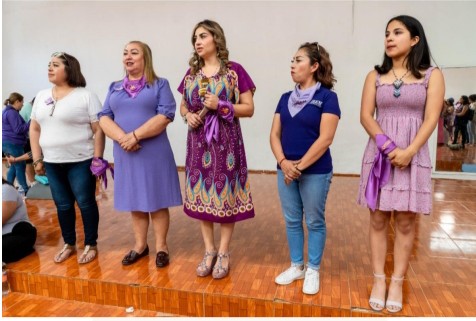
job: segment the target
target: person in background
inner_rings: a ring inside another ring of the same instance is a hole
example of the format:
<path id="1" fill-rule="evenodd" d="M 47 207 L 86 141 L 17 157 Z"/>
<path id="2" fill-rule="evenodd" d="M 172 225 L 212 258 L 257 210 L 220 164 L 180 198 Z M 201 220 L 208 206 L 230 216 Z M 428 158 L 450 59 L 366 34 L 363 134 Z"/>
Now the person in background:
<path id="1" fill-rule="evenodd" d="M 26 206 L 21 195 L 18 192 L 11 184 L 2 178 L 2 258 L 3 262 L 8 263 L 17 261 L 25 257 L 33 252 L 37 236 L 37 230 L 31 223 L 28 216 Z"/>
<path id="2" fill-rule="evenodd" d="M 33 98 L 30 102 L 26 102 L 23 106 L 19 113 L 22 118 L 28 123 L 30 121 L 31 111 L 32 113 L 32 108 L 35 98 Z M 26 160 L 26 177 L 27 179 L 30 183 L 32 185 L 36 183 L 35 178 L 35 173 L 34 169 L 32 165 L 33 162 L 31 158 Z M 31 147 L 30 143 L 29 134 L 24 148 L 25 152 L 26 153 L 32 152 L 31 151 Z"/>
<path id="3" fill-rule="evenodd" d="M 4 104 L 6 107 L 2 112 L 2 152 L 7 156 L 19 157 L 25 153 L 24 148 L 27 140 L 30 122 L 26 122 L 20 115 L 19 112 L 23 106 L 23 95 L 14 92 L 5 100 Z M 29 187 L 27 183 L 25 174 L 26 166 L 25 162 L 23 161 L 14 164 L 8 169 L 7 176 L 7 181 L 13 184 L 16 178 L 22 189 L 22 191 L 25 195 L 28 191 Z"/>
<path id="4" fill-rule="evenodd" d="M 460 132 L 462 137 L 461 141 L 461 145 L 463 149 L 468 142 L 468 133 L 467 126 L 469 118 L 467 114 L 469 110 L 469 97 L 464 95 L 460 97 L 458 103 L 459 103 L 455 110 L 455 123 L 454 136 L 452 144 L 454 145 L 458 143 L 458 138 Z"/>
<path id="5" fill-rule="evenodd" d="M 96 186 L 96 177 L 92 174 L 90 167 L 94 158 L 102 157 L 105 145 L 105 137 L 99 126 L 97 115 L 101 108 L 101 104 L 96 94 L 86 89 L 86 80 L 81 72 L 80 63 L 74 56 L 64 52 L 54 52 L 51 57 L 48 67 L 48 79 L 54 86 L 39 92 L 36 96 L 31 116 L 30 138 L 33 157 L 33 164 L 36 174 L 43 176 L 46 172 L 55 204 L 64 244 L 54 258 L 54 262 L 61 263 L 70 257 L 76 250 L 76 219 L 75 202 L 80 209 L 84 231 L 84 251 L 78 258 L 78 263 L 83 264 L 93 261 L 97 256 L 98 251 L 97 246 L 99 215 L 98 207 L 95 196 Z"/>
<path id="6" fill-rule="evenodd" d="M 453 97 L 448 99 L 444 101 L 443 113 L 445 133 L 445 138 L 444 143 L 445 145 L 449 144 L 449 142 L 453 140 L 454 122 L 454 101 Z"/>
<path id="7" fill-rule="evenodd" d="M 251 78 L 241 65 L 228 59 L 229 54 L 223 29 L 216 21 L 203 20 L 194 27 L 191 39 L 194 50 L 193 55 L 189 62 L 190 67 L 178 88 L 182 98 L 180 112 L 188 127 L 185 169 L 185 192 L 184 213 L 192 218 L 199 220 L 206 253 L 196 269 L 197 276 L 203 277 L 212 273 L 213 278 L 218 279 L 226 277 L 230 270 L 230 243 L 236 222 L 252 218 L 255 214 L 251 196 L 244 145 L 239 118 L 252 116 L 254 112 L 253 94 L 256 88 Z M 220 243 L 217 251 L 214 238 L 214 223 L 220 224 Z"/>
<path id="8" fill-rule="evenodd" d="M 167 126 L 175 119 L 176 104 L 167 79 L 156 75 L 153 66 L 152 52 L 148 45 L 140 41 L 131 41 L 124 48 L 122 61 L 126 74 L 123 80 L 112 82 L 102 110 L 99 114 L 100 124 L 106 135 L 114 141 L 113 153 L 115 162 L 114 207 L 117 211 L 130 212 L 135 241 L 134 247 L 125 256 L 122 261 L 122 265 L 129 265 L 149 254 L 149 247 L 147 243 L 148 228 L 151 220 L 155 236 L 155 248 L 157 252 L 155 262 L 157 267 L 162 268 L 168 265 L 170 260 L 167 239 L 170 217 L 168 208 L 182 204 L 179 179 L 173 152 L 167 134 Z"/>
<path id="9" fill-rule="evenodd" d="M 291 262 L 291 266 L 275 278 L 275 283 L 285 286 L 298 279 L 304 278 L 302 290 L 304 294 L 316 294 L 319 290 L 319 272 L 326 239 L 326 228 L 325 209 L 327 196 L 331 183 L 333 166 L 329 147 L 332 143 L 341 114 L 336 93 L 332 91 L 335 81 L 332 64 L 328 51 L 317 42 L 301 44 L 291 62 L 291 76 L 296 85 L 293 91 L 283 94 L 278 104 L 273 120 L 270 138 L 271 147 L 278 164 L 278 189 L 285 223 Z M 304 268 L 304 241 L 303 216 L 305 220 L 308 232 L 308 257 L 307 268 Z"/>
<path id="10" fill-rule="evenodd" d="M 406 15 L 402 15 L 390 19 L 386 26 L 385 37 L 385 52 L 383 62 L 368 73 L 364 85 L 361 102 L 361 122 L 369 137 L 363 157 L 358 203 L 369 208 L 370 218 L 369 234 L 370 240 L 371 260 L 374 276 L 374 281 L 368 305 L 374 310 L 380 311 L 386 308 L 388 312 L 395 313 L 403 309 L 403 280 L 408 268 L 414 240 L 417 213 L 430 214 L 432 210 L 432 201 L 431 162 L 429 153 L 428 140 L 437 125 L 442 108 L 445 90 L 443 75 L 439 69 L 431 66 L 430 51 L 422 25 L 417 19 Z M 387 260 L 388 233 L 391 229 L 395 234 L 393 257 L 393 269 L 386 302 L 386 283 L 385 264 Z M 389 228 L 392 212 L 394 217 L 394 228 Z"/>
<path id="11" fill-rule="evenodd" d="M 467 128 L 469 139 L 469 145 L 473 145 L 474 146 L 476 142 L 476 94 L 473 94 L 468 97 L 470 105 L 469 104 L 469 109 L 468 111 L 471 116 L 472 117 L 468 117 L 468 123 Z"/>

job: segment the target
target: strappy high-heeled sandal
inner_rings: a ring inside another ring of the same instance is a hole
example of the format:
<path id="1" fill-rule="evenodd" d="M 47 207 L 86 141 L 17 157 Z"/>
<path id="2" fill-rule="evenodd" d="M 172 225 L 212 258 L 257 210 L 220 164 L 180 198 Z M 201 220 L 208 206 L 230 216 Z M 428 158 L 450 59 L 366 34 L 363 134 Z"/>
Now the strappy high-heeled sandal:
<path id="1" fill-rule="evenodd" d="M 83 252 L 79 258 L 78 259 L 78 263 L 80 264 L 84 264 L 88 263 L 92 261 L 96 258 L 98 252 L 97 247 L 97 246 L 86 245 Z"/>
<path id="2" fill-rule="evenodd" d="M 198 265 L 196 271 L 197 276 L 204 277 L 209 275 L 212 271 L 215 264 L 217 260 L 217 251 L 212 251 L 210 252 L 206 251 L 202 260 Z M 209 257 L 213 257 L 210 265 L 208 267 L 207 262 Z"/>
<path id="3" fill-rule="evenodd" d="M 387 299 L 386 304 L 386 308 L 388 312 L 392 313 L 396 313 L 401 311 L 403 306 L 402 304 L 403 294 L 402 292 L 402 299 L 399 301 L 391 300 Z M 404 276 L 400 277 L 395 277 L 393 274 L 391 278 L 392 282 L 401 282 L 401 291 L 403 291 L 403 284 Z"/>
<path id="4" fill-rule="evenodd" d="M 230 254 L 229 252 L 227 253 L 219 253 L 218 256 L 217 262 L 214 268 L 213 267 L 213 271 L 212 275 L 214 279 L 221 279 L 227 276 L 229 272 L 230 268 Z M 223 258 L 229 259 L 228 260 L 228 266 L 223 268 L 222 263 Z"/>
<path id="5" fill-rule="evenodd" d="M 384 309 L 385 305 L 385 291 L 382 299 L 375 296 L 374 292 L 375 288 L 375 279 L 374 281 L 374 285 L 373 285 L 371 294 L 369 300 L 369 304 L 371 308 L 375 311 L 381 311 Z M 377 279 L 381 279 L 385 280 L 385 274 L 375 274 L 374 272 L 374 278 Z"/>
<path id="6" fill-rule="evenodd" d="M 76 251 L 76 247 L 73 245 L 68 244 L 64 244 L 64 245 L 60 252 L 57 253 L 54 258 L 54 262 L 59 263 L 63 262 L 68 258 Z"/>

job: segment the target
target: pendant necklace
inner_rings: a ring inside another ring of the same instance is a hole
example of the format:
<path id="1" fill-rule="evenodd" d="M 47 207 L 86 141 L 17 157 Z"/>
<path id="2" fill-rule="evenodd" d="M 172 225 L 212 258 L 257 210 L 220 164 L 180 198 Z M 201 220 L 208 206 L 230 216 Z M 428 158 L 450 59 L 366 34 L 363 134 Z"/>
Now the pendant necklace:
<path id="1" fill-rule="evenodd" d="M 395 80 L 393 83 L 394 89 L 393 93 L 394 97 L 398 98 L 400 95 L 400 87 L 402 86 L 403 82 L 403 80 L 402 79 L 408 74 L 409 70 L 407 70 L 405 74 L 399 79 L 398 78 L 393 68 L 392 67 L 392 71 L 395 78 Z"/>

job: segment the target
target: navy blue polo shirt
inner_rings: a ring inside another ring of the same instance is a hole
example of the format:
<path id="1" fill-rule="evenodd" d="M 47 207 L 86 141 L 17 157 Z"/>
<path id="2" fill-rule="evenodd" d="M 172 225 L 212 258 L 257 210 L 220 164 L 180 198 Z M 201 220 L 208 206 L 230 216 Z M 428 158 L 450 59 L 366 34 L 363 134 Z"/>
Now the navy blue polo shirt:
<path id="1" fill-rule="evenodd" d="M 320 136 L 320 126 L 323 113 L 329 113 L 337 115 L 340 119 L 341 113 L 336 93 L 322 86 L 314 95 L 312 100 L 300 111 L 292 118 L 288 108 L 288 101 L 292 91 L 283 94 L 279 102 L 275 113 L 280 114 L 281 126 L 281 142 L 285 158 L 291 160 L 297 160 L 301 159 L 311 146 Z M 308 174 L 325 174 L 331 172 L 333 168 L 330 149 L 327 149 L 323 155 L 313 164 L 304 170 L 303 173 Z M 280 169 L 279 163 L 277 168 Z"/>

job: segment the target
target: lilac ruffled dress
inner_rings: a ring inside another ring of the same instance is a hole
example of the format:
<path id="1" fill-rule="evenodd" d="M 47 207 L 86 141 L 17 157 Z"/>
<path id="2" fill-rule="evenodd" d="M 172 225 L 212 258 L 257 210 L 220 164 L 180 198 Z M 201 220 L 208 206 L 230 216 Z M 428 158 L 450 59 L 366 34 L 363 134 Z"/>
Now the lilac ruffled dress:
<path id="1" fill-rule="evenodd" d="M 380 75 L 377 76 L 376 84 L 377 90 L 376 95 L 377 121 L 385 134 L 401 149 L 407 148 L 415 138 L 423 122 L 429 78 L 434 67 L 427 69 L 424 81 L 410 84 L 404 83 L 401 88 L 401 96 L 397 98 L 393 96 L 393 84 L 380 84 Z M 399 169 L 392 166 L 388 183 L 380 190 L 377 200 L 377 209 L 384 211 L 408 211 L 416 213 L 430 214 L 432 210 L 432 194 L 431 173 L 432 167 L 427 143 L 425 143 L 413 158 L 409 166 L 404 169 Z M 367 201 L 365 197 L 365 192 L 371 168 L 378 150 L 374 140 L 369 138 L 363 157 L 358 199 L 357 203 L 367 207 Z"/>

